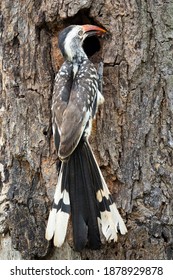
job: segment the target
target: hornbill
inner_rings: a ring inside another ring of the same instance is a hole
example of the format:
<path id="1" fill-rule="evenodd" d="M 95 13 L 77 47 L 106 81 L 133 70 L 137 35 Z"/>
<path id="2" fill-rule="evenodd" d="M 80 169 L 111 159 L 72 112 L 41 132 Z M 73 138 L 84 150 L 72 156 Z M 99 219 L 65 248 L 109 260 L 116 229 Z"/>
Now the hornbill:
<path id="1" fill-rule="evenodd" d="M 105 240 L 109 242 L 112 240 L 117 241 L 117 235 L 118 229 L 122 235 L 128 231 L 114 203 L 91 148 L 88 139 L 90 135 L 92 126 L 92 121 L 96 116 L 98 105 L 104 103 L 104 98 L 99 89 L 98 73 L 93 64 L 88 58 L 83 48 L 83 43 L 86 37 L 96 35 L 101 35 L 107 31 L 99 27 L 91 25 L 71 25 L 59 33 L 58 40 L 59 47 L 65 60 L 58 73 L 55 78 L 52 105 L 52 117 L 53 133 L 55 145 L 61 164 L 52 208 L 49 215 L 46 233 L 46 239 L 50 240 L 54 237 L 54 245 L 59 247 L 64 243 L 70 214 L 72 218 L 73 236 L 75 250 L 80 251 L 87 245 L 93 249 L 98 249 Z"/>

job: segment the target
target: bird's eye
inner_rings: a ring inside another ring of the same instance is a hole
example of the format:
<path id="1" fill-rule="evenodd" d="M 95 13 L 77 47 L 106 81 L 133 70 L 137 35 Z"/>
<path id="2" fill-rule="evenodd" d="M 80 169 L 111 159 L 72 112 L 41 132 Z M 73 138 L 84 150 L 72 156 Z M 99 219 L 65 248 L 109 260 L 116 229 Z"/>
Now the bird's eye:
<path id="1" fill-rule="evenodd" d="M 83 35 L 83 31 L 81 30 L 79 30 L 78 35 L 81 37 Z"/>

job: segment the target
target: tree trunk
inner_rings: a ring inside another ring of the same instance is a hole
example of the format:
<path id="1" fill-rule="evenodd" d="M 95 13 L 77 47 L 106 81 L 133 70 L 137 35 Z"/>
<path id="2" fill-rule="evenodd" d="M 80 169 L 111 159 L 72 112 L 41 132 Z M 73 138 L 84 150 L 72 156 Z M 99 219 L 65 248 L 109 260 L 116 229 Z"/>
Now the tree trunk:
<path id="1" fill-rule="evenodd" d="M 173 121 L 173 17 L 173 1 L 151 0 L 88 0 L 77 1 L 61 0 L 57 1 L 51 0 L 0 0 L 0 142 L 0 244 L 0 259 L 173 259 Z M 47 242 L 44 237 L 46 224 L 57 180 L 56 157 L 51 128 L 51 102 L 54 77 L 63 60 L 57 47 L 57 35 L 60 30 L 71 24 L 91 23 L 107 28 L 108 34 L 105 39 L 100 39 L 100 45 L 96 38 L 89 42 L 86 48 L 96 66 L 100 60 L 104 60 L 104 78 L 103 93 L 105 97 L 105 103 L 99 111 L 94 127 L 91 142 L 105 178 L 127 225 L 128 233 L 124 236 L 119 236 L 118 243 L 105 244 L 98 252 L 86 249 L 80 254 L 73 250 L 70 230 L 65 244 L 61 249 L 54 248 L 51 242 Z"/>

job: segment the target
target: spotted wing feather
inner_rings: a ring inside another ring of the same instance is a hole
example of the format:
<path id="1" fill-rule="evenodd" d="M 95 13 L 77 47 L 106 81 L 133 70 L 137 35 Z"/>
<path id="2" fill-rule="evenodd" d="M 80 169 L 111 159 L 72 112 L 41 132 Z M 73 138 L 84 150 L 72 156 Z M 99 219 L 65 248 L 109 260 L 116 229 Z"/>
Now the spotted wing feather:
<path id="1" fill-rule="evenodd" d="M 52 104 L 52 117 L 53 131 L 54 139 L 57 151 L 59 150 L 60 136 L 61 133 L 60 128 L 62 123 L 63 117 L 64 112 L 67 107 L 69 101 L 73 80 L 73 67 L 71 62 L 65 61 L 61 67 L 58 73 L 55 78 L 55 82 L 54 86 Z"/>
<path id="2" fill-rule="evenodd" d="M 88 123 L 92 118 L 92 113 L 95 102 L 97 98 L 98 90 L 98 77 L 97 72 L 93 64 L 89 60 L 85 60 L 79 68 L 73 82 L 70 97 L 69 102 L 64 112 L 62 123 L 60 127 L 61 134 L 61 138 L 59 152 L 60 158 L 65 158 L 69 156 L 75 149 L 79 143 L 80 139 L 84 132 Z"/>

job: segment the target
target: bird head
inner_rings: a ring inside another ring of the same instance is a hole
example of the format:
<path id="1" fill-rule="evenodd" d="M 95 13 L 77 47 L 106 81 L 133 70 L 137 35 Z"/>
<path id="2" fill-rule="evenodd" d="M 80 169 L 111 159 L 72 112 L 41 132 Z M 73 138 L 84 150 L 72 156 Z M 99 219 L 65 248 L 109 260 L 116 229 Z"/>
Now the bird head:
<path id="1" fill-rule="evenodd" d="M 85 25 L 72 25 L 66 28 L 62 31 L 60 33 L 58 37 L 58 44 L 60 49 L 62 53 L 65 58 L 72 61 L 74 57 L 78 55 L 82 55 L 82 54 L 86 56 L 82 48 L 83 43 L 86 38 L 90 36 L 97 35 L 101 35 L 107 31 L 99 27 L 92 25 L 87 24 Z"/>

